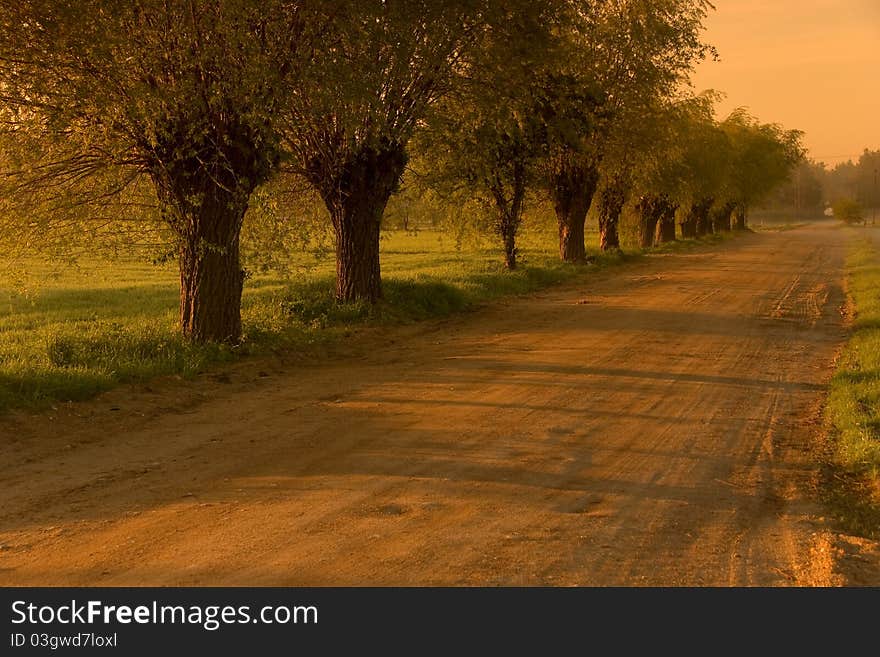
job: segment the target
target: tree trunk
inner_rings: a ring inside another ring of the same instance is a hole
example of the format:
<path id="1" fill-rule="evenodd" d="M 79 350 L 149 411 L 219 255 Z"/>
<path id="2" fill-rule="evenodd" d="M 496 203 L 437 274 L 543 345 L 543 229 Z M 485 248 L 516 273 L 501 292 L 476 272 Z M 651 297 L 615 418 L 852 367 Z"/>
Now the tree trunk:
<path id="1" fill-rule="evenodd" d="M 650 248 L 653 244 L 661 209 L 662 201 L 660 197 L 652 195 L 645 195 L 640 198 L 637 206 L 637 210 L 639 214 L 639 247 L 642 249 Z"/>
<path id="2" fill-rule="evenodd" d="M 505 265 L 508 270 L 515 270 L 517 267 L 517 257 L 516 238 L 514 233 L 509 233 L 503 236 L 504 248 Z"/>
<path id="3" fill-rule="evenodd" d="M 559 241 L 559 251 L 560 257 L 564 262 L 575 263 L 586 263 L 585 230 L 586 212 L 582 218 L 575 216 L 577 212 L 557 214 Z"/>
<path id="4" fill-rule="evenodd" d="M 377 148 L 365 147 L 348 155 L 346 163 L 332 175 L 309 175 L 312 181 L 319 190 L 330 213 L 336 240 L 336 299 L 342 302 L 366 301 L 375 304 L 382 296 L 379 245 L 381 221 L 390 196 L 397 190 L 407 159 L 404 147 L 393 143 L 386 143 Z"/>
<path id="5" fill-rule="evenodd" d="M 681 224 L 681 236 L 683 239 L 696 238 L 697 220 L 697 215 L 695 211 L 695 205 L 692 203 L 685 217 Z"/>
<path id="6" fill-rule="evenodd" d="M 182 240 L 179 257 L 180 281 L 180 324 L 185 338 L 196 343 L 215 342 L 236 344 L 240 341 L 242 331 L 240 311 L 244 277 L 239 258 L 239 235 L 245 207 L 225 204 L 221 201 L 205 207 Z"/>
<path id="7" fill-rule="evenodd" d="M 505 263 L 508 270 L 514 270 L 518 267 L 517 256 L 516 237 L 522 218 L 526 187 L 526 170 L 525 163 L 517 160 L 513 164 L 512 178 L 510 182 L 511 189 L 508 193 L 502 180 L 504 176 L 498 175 L 494 176 L 488 185 L 494 199 L 498 213 L 496 223 L 496 231 L 503 240 Z"/>
<path id="8" fill-rule="evenodd" d="M 676 228 L 675 217 L 678 207 L 666 198 L 660 212 L 655 239 L 655 244 L 660 244 L 672 242 L 676 240 Z"/>
<path id="9" fill-rule="evenodd" d="M 708 223 L 707 218 L 708 209 L 711 207 L 712 199 L 702 199 L 697 201 L 693 201 L 690 206 L 684 220 L 681 225 L 682 238 L 694 238 L 705 235 Z"/>
<path id="10" fill-rule="evenodd" d="M 710 198 L 705 198 L 694 204 L 692 208 L 695 218 L 695 237 L 702 237 L 708 234 L 712 231 L 712 225 L 710 219 L 710 214 L 714 199 Z"/>
<path id="11" fill-rule="evenodd" d="M 269 178 L 277 163 L 277 151 L 260 133 L 241 123 L 233 111 L 220 122 L 212 123 L 209 132 L 198 137 L 193 134 L 193 126 L 203 126 L 199 116 L 170 116 L 152 146 L 149 172 L 161 205 L 163 218 L 177 237 L 180 290 L 179 301 L 179 317 L 182 334 L 187 340 L 197 343 L 213 342 L 237 344 L 242 337 L 241 302 L 245 273 L 240 264 L 240 233 L 253 189 Z"/>
<path id="12" fill-rule="evenodd" d="M 599 218 L 600 250 L 605 251 L 620 249 L 619 232 L 619 219 L 626 201 L 626 194 L 621 184 L 609 183 L 599 192 Z"/>
<path id="13" fill-rule="evenodd" d="M 681 224 L 681 237 L 684 239 L 696 238 L 696 218 L 691 215 L 690 210 L 685 219 Z"/>
<path id="14" fill-rule="evenodd" d="M 715 233 L 724 232 L 731 232 L 731 217 L 734 207 L 733 203 L 728 202 L 719 208 L 717 208 L 713 214 L 712 221 L 713 228 Z"/>
<path id="15" fill-rule="evenodd" d="M 217 342 L 235 344 L 240 341 L 242 333 L 240 309 L 245 274 L 240 265 L 240 233 L 249 198 L 253 188 L 251 184 L 241 184 L 239 178 L 228 171 L 207 170 L 200 161 L 177 162 L 175 166 L 157 167 L 152 176 L 165 218 L 178 239 L 179 291 L 179 322 L 184 338 L 195 343 Z"/>
<path id="16" fill-rule="evenodd" d="M 734 212 L 734 229 L 739 231 L 746 230 L 747 224 L 747 210 L 745 206 L 741 204 L 738 204 Z"/>
<path id="17" fill-rule="evenodd" d="M 586 261 L 585 236 L 585 220 L 597 186 L 599 177 L 598 169 L 593 166 L 570 164 L 551 173 L 551 192 L 558 224 L 559 238 L 559 249 L 561 260 L 568 262 L 581 263 Z"/>
<path id="18" fill-rule="evenodd" d="M 337 300 L 343 302 L 367 301 L 375 304 L 382 296 L 379 250 L 380 224 L 385 205 L 380 202 L 372 202 L 365 199 L 363 204 L 345 203 L 331 211 L 331 217 L 334 228 L 336 247 L 336 282 L 335 295 Z"/>

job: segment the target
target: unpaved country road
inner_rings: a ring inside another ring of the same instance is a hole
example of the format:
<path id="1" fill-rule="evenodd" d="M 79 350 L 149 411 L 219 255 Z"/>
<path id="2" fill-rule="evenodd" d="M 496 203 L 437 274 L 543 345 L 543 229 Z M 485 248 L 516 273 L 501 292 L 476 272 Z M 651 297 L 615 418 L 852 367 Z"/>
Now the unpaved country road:
<path id="1" fill-rule="evenodd" d="M 814 498 L 817 469 L 813 448 L 825 386 L 845 335 L 841 313 L 846 232 L 822 225 L 774 234 L 748 235 L 710 251 L 655 257 L 537 295 L 516 299 L 452 320 L 358 338 L 345 347 L 349 355 L 323 364 L 250 364 L 234 369 L 229 379 L 158 383 L 146 389 L 120 389 L 88 404 L 71 405 L 45 417 L 14 416 L 0 421 L 0 585 L 733 585 L 844 584 L 839 550 Z"/>

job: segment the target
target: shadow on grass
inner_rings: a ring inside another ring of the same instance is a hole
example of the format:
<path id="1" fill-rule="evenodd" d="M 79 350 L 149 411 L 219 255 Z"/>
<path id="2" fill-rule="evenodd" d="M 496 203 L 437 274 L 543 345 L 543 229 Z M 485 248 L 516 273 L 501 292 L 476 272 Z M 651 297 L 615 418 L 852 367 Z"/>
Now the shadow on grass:
<path id="1" fill-rule="evenodd" d="M 505 296 L 527 293 L 567 280 L 586 269 L 564 265 L 557 268 L 523 267 L 513 272 L 479 273 L 467 275 L 454 284 L 429 276 L 418 276 L 414 278 L 390 278 L 382 281 L 383 297 L 376 305 L 365 302 L 343 303 L 337 302 L 334 295 L 334 281 L 329 278 L 293 285 L 285 294 L 281 302 L 283 310 L 291 320 L 315 329 L 366 323 L 389 323 L 410 322 L 442 317 L 467 310 L 480 302 Z"/>
<path id="2" fill-rule="evenodd" d="M 880 373 L 876 370 L 873 369 L 869 370 L 843 370 L 834 374 L 834 383 L 842 385 L 850 385 L 877 384 L 880 380 Z"/>
<path id="3" fill-rule="evenodd" d="M 877 331 L 880 335 L 880 318 L 874 317 L 866 318 L 868 317 L 857 317 L 853 324 L 853 328 L 857 331 Z"/>
<path id="4" fill-rule="evenodd" d="M 0 411 L 12 407 L 38 408 L 43 407 L 53 401 L 83 401 L 111 388 L 116 382 L 104 373 L 79 369 L 58 370 L 24 370 L 12 374 L 0 373 Z"/>
<path id="5" fill-rule="evenodd" d="M 880 539 L 880 493 L 877 482 L 847 471 L 833 464 L 827 464 L 823 470 L 823 500 L 831 511 L 835 519 L 846 532 L 874 540 Z"/>
<path id="6" fill-rule="evenodd" d="M 367 302 L 337 303 L 334 294 L 334 280 L 329 278 L 294 283 L 276 294 L 247 299 L 243 312 L 246 341 L 238 347 L 214 344 L 198 345 L 188 344 L 172 326 L 158 321 L 76 320 L 32 337 L 27 358 L 15 353 L 0 354 L 0 411 L 13 407 L 42 408 L 54 401 L 83 401 L 121 383 L 137 382 L 164 375 L 192 376 L 212 365 L 233 361 L 241 356 L 265 353 L 281 348 L 308 352 L 312 345 L 332 339 L 342 330 L 357 326 L 401 324 L 442 317 L 466 310 L 487 299 L 530 291 L 567 279 L 580 270 L 561 267 L 558 272 L 524 268 L 511 276 L 505 273 L 466 276 L 455 285 L 425 275 L 409 279 L 390 278 L 383 282 L 384 298 L 375 306 Z M 89 290 L 79 296 L 99 301 L 101 291 Z"/>

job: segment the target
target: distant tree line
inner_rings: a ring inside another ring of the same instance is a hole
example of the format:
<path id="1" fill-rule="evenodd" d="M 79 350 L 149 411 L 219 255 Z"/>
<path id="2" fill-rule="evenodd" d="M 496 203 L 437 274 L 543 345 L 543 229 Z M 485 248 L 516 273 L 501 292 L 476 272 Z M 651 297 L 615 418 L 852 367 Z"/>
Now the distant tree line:
<path id="1" fill-rule="evenodd" d="M 824 200 L 834 209 L 847 208 L 844 212 L 835 211 L 835 216 L 852 223 L 868 220 L 875 220 L 880 211 L 880 150 L 873 151 L 866 149 L 856 162 L 848 161 L 829 169 L 823 169 L 821 179 Z"/>
<path id="2" fill-rule="evenodd" d="M 165 245 L 180 267 L 180 329 L 190 341 L 238 342 L 241 337 L 240 304 L 246 273 L 241 264 L 241 235 L 248 221 L 271 248 L 283 246 L 276 228 L 304 214 L 329 223 L 336 260 L 336 297 L 343 302 L 382 298 L 379 243 L 381 222 L 405 175 L 439 206 L 481 208 L 511 270 L 518 265 L 517 236 L 527 204 L 546 198 L 556 217 L 561 260 L 585 262 L 584 225 L 590 208 L 598 218 L 602 250 L 620 248 L 619 221 L 625 206 L 635 209 L 641 246 L 688 237 L 745 227 L 749 210 L 785 181 L 802 157 L 799 134 L 736 111 L 724 121 L 715 120 L 712 94 L 693 96 L 687 80 L 694 64 L 714 52 L 701 38 L 703 21 L 712 5 L 706 0 L 406 0 L 20 0 L 0 5 L 0 225 L 5 242 L 56 251 L 91 241 L 149 239 Z M 313 213 L 316 198 L 326 211 Z"/>
<path id="3" fill-rule="evenodd" d="M 762 204 L 761 212 L 799 216 L 803 218 L 820 217 L 837 207 L 845 208 L 844 215 L 850 218 L 858 214 L 859 220 L 872 218 L 876 212 L 880 215 L 880 150 L 865 149 L 857 161 L 849 160 L 830 167 L 824 163 L 805 159 L 796 166 L 787 181 L 776 189 Z M 841 213 L 834 212 L 839 218 Z"/>

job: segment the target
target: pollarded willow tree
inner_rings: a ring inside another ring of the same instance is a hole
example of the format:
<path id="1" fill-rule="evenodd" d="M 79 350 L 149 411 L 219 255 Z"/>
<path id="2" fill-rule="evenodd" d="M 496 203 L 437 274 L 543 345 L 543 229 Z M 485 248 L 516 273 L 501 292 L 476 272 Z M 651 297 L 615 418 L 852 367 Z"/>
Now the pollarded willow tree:
<path id="1" fill-rule="evenodd" d="M 656 97 L 653 105 L 643 102 L 627 111 L 619 112 L 606 146 L 606 154 L 602 168 L 605 180 L 609 181 L 628 197 L 635 198 L 635 208 L 638 219 L 638 240 L 640 248 L 647 248 L 655 244 L 659 225 L 661 242 L 674 239 L 674 216 L 678 206 L 674 199 L 674 191 L 683 172 L 677 165 L 677 152 L 679 147 L 678 104 L 669 102 L 668 98 Z M 612 235 L 617 239 L 617 224 L 622 206 L 603 207 L 601 231 L 606 237 Z M 602 195 L 601 202 L 605 203 L 610 197 Z"/>
<path id="2" fill-rule="evenodd" d="M 684 238 L 702 237 L 711 231 L 711 211 L 716 199 L 724 194 L 730 156 L 728 139 L 718 126 L 714 118 L 714 104 L 718 97 L 716 93 L 707 92 L 688 101 L 680 106 L 681 126 L 677 151 L 682 172 L 678 185 L 677 199 L 682 209 L 681 233 Z"/>
<path id="3" fill-rule="evenodd" d="M 702 23 L 712 6 L 707 0 L 623 0 L 619 2 L 585 3 L 575 9 L 570 31 L 564 36 L 569 43 L 569 67 L 574 81 L 596 101 L 590 106 L 591 129 L 567 139 L 554 139 L 548 160 L 548 184 L 559 224 L 560 256 L 567 261 L 584 260 L 584 223 L 594 195 L 599 188 L 600 243 L 603 249 L 618 248 L 616 217 L 626 198 L 625 172 L 604 176 L 600 183 L 600 168 L 608 150 L 608 141 L 633 114 L 634 108 L 655 103 L 656 99 L 674 97 L 695 63 L 713 51 L 701 39 Z"/>
<path id="4" fill-rule="evenodd" d="M 698 96 L 686 96 L 676 101 L 655 108 L 654 116 L 642 130 L 653 136 L 649 140 L 651 145 L 639 154 L 637 166 L 633 167 L 634 193 L 638 198 L 636 207 L 639 217 L 639 231 L 640 245 L 644 248 L 676 239 L 676 216 L 680 209 L 682 217 L 682 237 L 696 237 L 696 223 L 706 227 L 715 195 L 721 194 L 722 178 L 728 170 L 727 163 L 729 156 L 724 137 L 713 117 L 713 105 L 717 95 L 713 92 L 705 92 Z"/>
<path id="5" fill-rule="evenodd" d="M 39 198 L 42 212 L 68 217 L 68 223 L 89 222 L 96 205 L 151 183 L 161 219 L 172 233 L 180 271 L 180 326 L 185 337 L 193 341 L 237 342 L 241 336 L 240 302 L 245 275 L 239 261 L 239 235 L 252 191 L 270 176 L 279 159 L 280 146 L 275 127 L 278 110 L 311 52 L 313 32 L 323 26 L 300 2 L 284 0 L 187 0 L 25 0 L 0 4 L 0 131 L 3 196 L 10 205 L 2 220 L 7 231 L 27 232 L 34 225 L 27 207 L 15 207 L 15 200 Z M 157 216 L 132 212 L 132 220 L 154 221 Z"/>
<path id="6" fill-rule="evenodd" d="M 599 235 L 599 248 L 603 251 L 615 251 L 620 249 L 619 220 L 631 192 L 631 182 L 628 170 L 622 169 L 610 168 L 602 173 L 596 194 Z"/>
<path id="7" fill-rule="evenodd" d="M 377 301 L 382 295 L 379 247 L 380 223 L 388 201 L 397 188 L 408 161 L 408 146 L 414 131 L 430 107 L 452 90 L 459 76 L 470 64 L 487 32 L 503 26 L 528 10 L 526 3 L 470 0 L 387 2 L 380 0 L 328 0 L 320 4 L 323 21 L 328 27 L 324 43 L 315 52 L 314 67 L 288 99 L 283 113 L 285 146 L 290 152 L 290 169 L 310 182 L 327 206 L 336 237 L 336 297 L 341 301 Z"/>
<path id="8" fill-rule="evenodd" d="M 661 218 L 667 218 L 678 207 L 670 200 L 670 192 L 680 174 L 673 165 L 677 148 L 677 106 L 685 101 L 674 98 L 671 91 L 664 94 L 640 99 L 617 108 L 608 124 L 603 142 L 603 157 L 599 167 L 600 181 L 596 201 L 599 229 L 599 245 L 601 250 L 606 251 L 620 248 L 619 224 L 624 208 L 630 200 L 634 200 L 639 220 L 639 245 L 645 249 L 653 244 L 655 227 Z"/>
<path id="9" fill-rule="evenodd" d="M 719 221 L 729 229 L 734 214 L 734 228 L 745 229 L 748 209 L 765 198 L 776 188 L 787 180 L 794 169 L 804 158 L 805 152 L 801 144 L 802 132 L 795 130 L 786 130 L 776 124 L 763 124 L 740 108 L 733 112 L 720 126 L 729 139 L 731 156 L 729 169 L 728 194 L 719 210 Z"/>
<path id="10" fill-rule="evenodd" d="M 635 151 L 631 145 L 632 140 L 626 131 L 627 138 L 620 142 L 610 138 L 601 169 L 600 185 L 594 202 L 599 225 L 600 249 L 606 251 L 620 249 L 620 224 L 625 208 L 630 205 L 635 215 L 638 247 L 645 248 L 676 239 L 675 226 L 676 217 L 687 196 L 686 190 L 691 184 L 690 173 L 679 159 L 682 155 L 681 148 L 683 144 L 672 141 L 679 135 L 670 125 L 663 125 L 664 117 L 658 115 L 653 118 L 649 129 L 632 136 L 638 141 L 647 133 L 653 133 L 652 148 Z M 710 198 L 701 206 L 705 212 L 706 222 L 714 199 Z M 698 203 L 688 207 L 689 214 L 697 211 Z M 682 237 L 693 236 L 683 226 Z M 704 171 L 696 174 L 700 180 L 704 180 Z"/>

